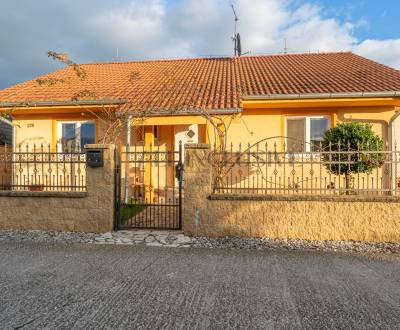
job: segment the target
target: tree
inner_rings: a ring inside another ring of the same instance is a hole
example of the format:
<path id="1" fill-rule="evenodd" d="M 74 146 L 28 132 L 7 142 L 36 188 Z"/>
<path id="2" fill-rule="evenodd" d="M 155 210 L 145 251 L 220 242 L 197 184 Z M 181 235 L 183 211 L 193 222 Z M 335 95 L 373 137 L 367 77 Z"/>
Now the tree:
<path id="1" fill-rule="evenodd" d="M 178 74 L 179 68 L 174 65 L 160 72 L 156 84 L 150 88 L 144 84 L 140 72 L 133 71 L 129 73 L 129 82 L 132 87 L 129 91 L 129 99 L 115 111 L 106 108 L 106 104 L 103 105 L 103 111 L 99 114 L 86 109 L 104 123 L 106 127 L 102 141 L 104 143 L 118 143 L 121 136 L 126 133 L 126 123 L 131 120 L 132 126 L 142 126 L 147 116 L 154 115 L 166 115 L 179 114 L 180 112 L 191 113 L 202 116 L 213 129 L 219 141 L 219 150 L 225 150 L 227 143 L 227 131 L 235 115 L 214 115 L 206 105 L 200 105 L 196 95 L 207 95 L 211 94 L 208 86 L 203 81 L 198 73 L 186 72 L 187 80 L 182 82 Z M 72 68 L 72 74 L 83 82 L 89 75 L 82 66 L 67 58 L 64 54 L 50 51 L 46 54 L 54 60 L 58 61 Z M 70 83 L 72 77 L 68 76 L 64 79 L 54 78 L 37 79 L 37 85 L 42 86 L 50 86 Z M 77 101 L 84 99 L 97 99 L 96 91 L 82 88 L 70 99 Z M 235 87 L 238 100 L 242 93 L 240 85 Z M 118 81 L 112 89 L 117 89 Z M 166 99 L 170 105 L 165 107 Z M 216 93 L 214 97 L 218 98 L 220 94 Z"/>
<path id="2" fill-rule="evenodd" d="M 174 64 L 157 73 L 158 75 L 150 89 L 139 72 L 133 71 L 129 73 L 129 82 L 131 86 L 129 90 L 129 99 L 117 109 L 108 109 L 105 103 L 101 112 L 94 112 L 89 109 L 85 109 L 105 125 L 101 143 L 113 143 L 119 146 L 122 138 L 127 131 L 128 122 L 131 127 L 143 125 L 147 117 L 154 115 L 175 115 L 181 113 L 197 115 L 201 116 L 214 131 L 215 141 L 215 152 L 212 156 L 212 160 L 215 185 L 223 188 L 223 178 L 228 172 L 225 158 L 227 146 L 229 128 L 236 114 L 216 114 L 211 111 L 207 104 L 199 101 L 198 96 L 202 94 L 206 97 L 212 95 L 216 101 L 221 95 L 210 90 L 210 86 L 201 76 L 200 72 L 185 72 L 186 79 L 182 80 L 180 75 L 181 69 Z M 67 85 L 72 82 L 76 82 L 76 77 L 83 82 L 90 77 L 84 67 L 67 58 L 64 54 L 49 51 L 47 56 L 72 68 L 65 77 L 37 79 L 38 86 L 53 86 L 59 84 Z M 74 101 L 86 99 L 97 99 L 96 91 L 92 88 L 87 89 L 83 87 L 70 98 Z M 239 100 L 244 92 L 239 80 L 234 87 L 234 97 Z M 118 90 L 118 80 L 113 86 L 107 88 Z M 234 68 L 236 68 L 236 60 L 232 59 Z"/>
<path id="3" fill-rule="evenodd" d="M 346 195 L 350 193 L 351 183 L 352 179 L 351 175 L 354 173 L 369 173 L 375 169 L 383 166 L 384 162 L 384 154 L 382 153 L 384 146 L 382 139 L 372 131 L 372 124 L 367 124 L 356 122 L 341 123 L 326 132 L 322 144 L 322 155 L 325 166 L 329 172 L 339 176 L 344 174 L 345 178 Z"/>

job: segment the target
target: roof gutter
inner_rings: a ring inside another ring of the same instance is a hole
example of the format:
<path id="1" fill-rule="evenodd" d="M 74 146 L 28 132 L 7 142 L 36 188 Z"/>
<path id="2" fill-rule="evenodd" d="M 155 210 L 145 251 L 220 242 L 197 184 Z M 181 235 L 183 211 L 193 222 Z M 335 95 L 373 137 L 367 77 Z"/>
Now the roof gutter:
<path id="1" fill-rule="evenodd" d="M 102 100 L 94 100 L 62 101 L 36 101 L 14 102 L 0 102 L 0 107 L 26 107 L 47 106 L 71 106 L 94 105 L 115 105 L 124 104 L 128 101 L 124 100 L 104 99 Z"/>
<path id="2" fill-rule="evenodd" d="M 153 117 L 176 116 L 183 116 L 200 115 L 204 112 L 210 115 L 232 115 L 241 113 L 244 110 L 241 108 L 232 108 L 228 109 L 212 109 L 206 110 L 202 109 L 175 111 L 176 112 L 169 111 L 161 112 L 163 111 L 154 112 L 148 111 L 150 112 L 137 113 L 133 112 L 131 115 L 134 117 Z"/>
<path id="3" fill-rule="evenodd" d="M 305 99 L 328 98 L 362 98 L 385 97 L 400 97 L 400 91 L 393 91 L 389 92 L 368 92 L 334 93 L 320 93 L 286 94 L 271 94 L 249 95 L 243 95 L 242 100 L 253 100 L 276 99 Z M 16 107 L 39 106 L 65 106 L 94 105 L 117 105 L 126 103 L 129 101 L 122 99 L 104 99 L 102 100 L 87 100 L 71 101 L 73 100 L 65 101 L 35 101 L 13 102 L 0 102 L 0 107 Z M 236 113 L 241 112 L 241 109 L 210 109 L 207 113 L 214 114 L 219 114 Z M 201 109 L 197 110 L 192 110 L 185 112 L 180 112 L 180 114 L 186 114 L 190 115 L 199 113 Z M 167 113 L 162 115 L 168 115 Z"/>
<path id="4" fill-rule="evenodd" d="M 308 99 L 331 98 L 331 99 L 338 98 L 379 98 L 386 97 L 391 98 L 396 97 L 400 97 L 400 91 L 391 91 L 387 92 L 360 92 L 338 93 L 314 93 L 292 94 L 275 94 L 253 95 L 246 95 L 242 96 L 242 100 L 261 100 L 270 99 L 272 100 L 285 99 L 289 100 L 294 99 Z"/>

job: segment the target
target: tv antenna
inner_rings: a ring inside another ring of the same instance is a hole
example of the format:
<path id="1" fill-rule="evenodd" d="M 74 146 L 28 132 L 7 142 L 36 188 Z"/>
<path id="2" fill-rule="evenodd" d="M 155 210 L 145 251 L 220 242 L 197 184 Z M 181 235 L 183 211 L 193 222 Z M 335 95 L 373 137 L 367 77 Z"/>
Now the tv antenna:
<path id="1" fill-rule="evenodd" d="M 241 34 L 237 33 L 237 23 L 239 20 L 239 18 L 238 18 L 234 7 L 232 3 L 231 6 L 234 16 L 234 34 L 232 38 L 232 39 L 234 43 L 234 56 L 240 56 L 242 55 L 241 42 L 240 35 Z"/>
<path id="2" fill-rule="evenodd" d="M 115 52 L 116 57 L 113 57 L 113 61 L 116 61 L 117 62 L 122 60 L 122 57 L 120 57 L 120 54 L 118 46 L 116 49 L 116 54 Z"/>
<path id="3" fill-rule="evenodd" d="M 288 52 L 287 44 L 287 40 L 285 37 L 284 42 L 284 54 L 287 54 Z"/>

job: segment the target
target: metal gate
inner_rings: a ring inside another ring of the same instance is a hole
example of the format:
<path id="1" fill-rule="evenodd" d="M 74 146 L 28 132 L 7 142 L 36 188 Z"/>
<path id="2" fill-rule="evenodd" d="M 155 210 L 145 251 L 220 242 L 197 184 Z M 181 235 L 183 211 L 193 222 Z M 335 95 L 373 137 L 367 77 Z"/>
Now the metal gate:
<path id="1" fill-rule="evenodd" d="M 182 144 L 180 142 L 178 150 L 161 148 L 160 146 L 137 146 L 125 147 L 117 158 L 116 173 L 116 217 L 117 229 L 131 229 L 135 228 L 152 229 L 181 229 L 182 225 L 183 172 Z"/>

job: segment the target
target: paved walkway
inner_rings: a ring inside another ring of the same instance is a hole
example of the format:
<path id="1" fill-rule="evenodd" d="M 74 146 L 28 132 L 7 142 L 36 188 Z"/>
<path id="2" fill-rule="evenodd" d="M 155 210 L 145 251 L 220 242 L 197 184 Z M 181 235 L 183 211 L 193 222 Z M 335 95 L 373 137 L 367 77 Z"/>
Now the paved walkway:
<path id="1" fill-rule="evenodd" d="M 185 235 L 179 231 L 157 230 L 127 230 L 125 231 L 111 232 L 103 234 L 96 238 L 94 243 L 101 244 L 114 244 L 121 245 L 144 244 L 150 246 L 181 247 L 189 247 L 194 244 L 194 240 L 190 237 Z"/>
<path id="2" fill-rule="evenodd" d="M 26 241 L 0 241 L 0 329 L 215 329 L 400 329 L 400 256 L 386 255 L 374 256 L 333 253 L 290 251 L 268 251 L 189 248 L 175 249 L 159 248 L 140 245 L 131 246 L 113 245 L 43 243 Z"/>

